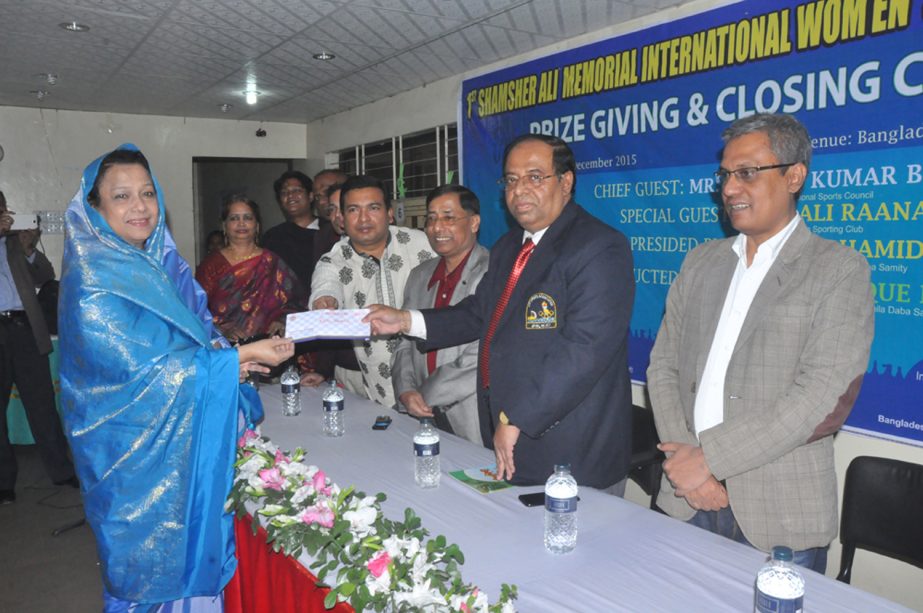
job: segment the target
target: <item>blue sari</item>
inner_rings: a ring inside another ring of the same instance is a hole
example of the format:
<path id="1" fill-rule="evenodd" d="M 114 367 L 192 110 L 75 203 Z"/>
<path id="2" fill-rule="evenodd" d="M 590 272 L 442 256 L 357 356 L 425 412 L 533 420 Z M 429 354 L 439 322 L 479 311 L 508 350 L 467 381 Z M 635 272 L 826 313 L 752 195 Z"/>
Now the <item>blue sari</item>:
<path id="1" fill-rule="evenodd" d="M 201 288 L 192 280 L 188 266 L 179 256 L 165 223 L 165 211 L 160 186 L 152 174 L 159 205 L 159 218 L 142 251 L 118 237 L 86 197 L 98 174 L 101 157 L 85 169 L 80 188 L 66 211 L 66 235 L 59 306 L 61 402 L 65 424 L 82 489 L 87 519 L 96 537 L 106 591 L 117 599 L 144 604 L 163 603 L 189 597 L 218 595 L 235 572 L 233 516 L 223 508 L 232 484 L 239 409 L 250 421 L 263 411 L 251 387 L 238 385 L 238 357 L 236 349 L 212 346 L 221 337 L 214 331 Z"/>

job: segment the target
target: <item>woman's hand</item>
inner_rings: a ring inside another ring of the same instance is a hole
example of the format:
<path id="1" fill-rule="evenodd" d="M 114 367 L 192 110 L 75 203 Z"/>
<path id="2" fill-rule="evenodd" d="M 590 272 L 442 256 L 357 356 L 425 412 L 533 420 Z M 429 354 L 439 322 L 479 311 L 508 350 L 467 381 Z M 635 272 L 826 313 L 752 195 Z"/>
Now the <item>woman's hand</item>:
<path id="1" fill-rule="evenodd" d="M 256 362 L 270 366 L 275 366 L 294 356 L 294 342 L 289 338 L 271 338 L 257 341 L 243 345 L 238 348 L 239 360 L 241 364 L 248 362 Z"/>

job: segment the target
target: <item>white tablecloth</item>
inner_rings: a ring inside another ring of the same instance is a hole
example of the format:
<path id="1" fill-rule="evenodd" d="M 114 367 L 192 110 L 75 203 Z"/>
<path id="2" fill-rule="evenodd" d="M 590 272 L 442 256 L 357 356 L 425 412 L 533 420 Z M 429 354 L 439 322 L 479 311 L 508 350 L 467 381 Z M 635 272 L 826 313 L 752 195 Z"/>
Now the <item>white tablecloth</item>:
<path id="1" fill-rule="evenodd" d="M 590 488 L 580 488 L 578 545 L 574 552 L 561 556 L 547 553 L 543 546 L 543 507 L 527 508 L 516 499 L 519 494 L 543 490 L 538 486 L 512 488 L 484 496 L 447 475 L 451 471 L 493 464 L 493 452 L 441 432 L 441 486 L 429 491 L 414 485 L 412 437 L 418 426 L 416 420 L 347 393 L 345 409 L 346 435 L 338 439 L 323 436 L 320 392 L 309 388 L 302 389 L 302 415 L 295 417 L 281 416 L 281 394 L 278 386 L 263 385 L 261 393 L 267 415 L 261 430 L 283 449 L 305 448 L 308 462 L 319 466 L 341 487 L 352 485 L 368 494 L 383 492 L 389 497 L 381 506 L 388 517 L 402 519 L 404 507 L 412 507 L 433 536 L 440 534 L 460 546 L 466 560 L 462 570 L 465 580 L 476 584 L 496 599 L 502 582 L 518 585 L 517 609 L 524 612 L 607 611 L 753 611 L 754 576 L 766 559 L 766 554 Z M 806 586 L 805 611 L 909 611 L 904 607 L 805 569 Z M 395 421 L 386 432 L 370 429 L 377 414 L 390 414 Z"/>

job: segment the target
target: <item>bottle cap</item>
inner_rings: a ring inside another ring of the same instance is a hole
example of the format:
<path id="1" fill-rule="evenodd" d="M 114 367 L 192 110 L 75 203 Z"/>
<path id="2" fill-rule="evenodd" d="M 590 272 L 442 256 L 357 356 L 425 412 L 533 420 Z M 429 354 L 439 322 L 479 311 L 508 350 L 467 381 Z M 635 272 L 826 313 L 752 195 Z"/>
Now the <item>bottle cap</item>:
<path id="1" fill-rule="evenodd" d="M 434 426 L 434 421 L 431 417 L 425 417 L 420 419 L 420 422 L 421 426 L 427 425 Z"/>
<path id="2" fill-rule="evenodd" d="M 563 463 L 561 464 L 555 464 L 554 467 L 554 472 L 570 472 L 572 466 L 568 463 Z"/>
<path id="3" fill-rule="evenodd" d="M 776 560 L 785 561 L 793 561 L 793 552 L 791 548 L 786 546 L 774 546 L 772 550 L 772 559 Z"/>

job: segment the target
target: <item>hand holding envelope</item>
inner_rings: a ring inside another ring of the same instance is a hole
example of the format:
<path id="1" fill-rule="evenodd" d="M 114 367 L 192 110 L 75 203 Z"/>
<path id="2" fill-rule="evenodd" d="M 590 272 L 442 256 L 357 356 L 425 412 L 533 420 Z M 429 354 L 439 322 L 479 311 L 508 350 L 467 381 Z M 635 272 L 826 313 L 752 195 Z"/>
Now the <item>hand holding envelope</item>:
<path id="1" fill-rule="evenodd" d="M 324 309 L 289 314 L 286 319 L 286 336 L 297 342 L 319 339 L 368 339 L 371 335 L 370 324 L 361 322 L 363 318 L 369 313 L 369 309 L 346 309 L 330 310 Z"/>

